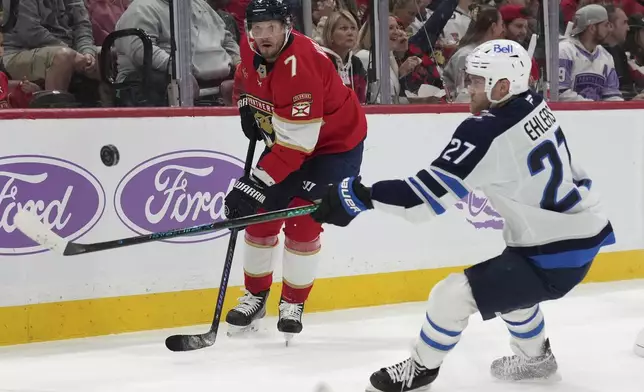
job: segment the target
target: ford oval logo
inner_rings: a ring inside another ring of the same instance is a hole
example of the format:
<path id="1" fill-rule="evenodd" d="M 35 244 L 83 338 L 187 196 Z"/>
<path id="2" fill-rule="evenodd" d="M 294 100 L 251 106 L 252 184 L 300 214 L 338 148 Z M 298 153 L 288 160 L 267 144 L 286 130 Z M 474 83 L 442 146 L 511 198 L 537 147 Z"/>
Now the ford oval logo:
<path id="1" fill-rule="evenodd" d="M 0 157 L 0 255 L 22 255 L 44 251 L 44 248 L 26 236 L 15 227 L 13 220 L 17 211 L 24 208 L 34 213 L 57 234 L 70 241 L 76 240 L 91 229 L 99 220 L 105 209 L 105 193 L 100 183 L 90 172 L 71 162 L 53 157 L 34 155 Z"/>
<path id="2" fill-rule="evenodd" d="M 135 233 L 146 234 L 210 223 L 224 219 L 224 199 L 236 180 L 243 175 L 243 161 L 223 153 L 206 150 L 188 150 L 174 152 L 155 157 L 142 163 L 129 172 L 120 182 L 115 193 L 115 209 L 122 222 Z M 230 234 L 227 230 L 165 240 L 169 242 L 181 243 L 206 241 Z"/>

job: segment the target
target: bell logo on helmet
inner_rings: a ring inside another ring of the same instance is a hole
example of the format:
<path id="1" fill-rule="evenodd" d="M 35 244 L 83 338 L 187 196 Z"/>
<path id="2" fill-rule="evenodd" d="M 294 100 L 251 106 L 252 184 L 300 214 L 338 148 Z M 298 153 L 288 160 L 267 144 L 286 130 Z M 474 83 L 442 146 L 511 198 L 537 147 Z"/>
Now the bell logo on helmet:
<path id="1" fill-rule="evenodd" d="M 508 54 L 513 53 L 513 46 L 510 44 L 506 45 L 494 44 L 493 49 L 494 53 L 501 53 Z"/>

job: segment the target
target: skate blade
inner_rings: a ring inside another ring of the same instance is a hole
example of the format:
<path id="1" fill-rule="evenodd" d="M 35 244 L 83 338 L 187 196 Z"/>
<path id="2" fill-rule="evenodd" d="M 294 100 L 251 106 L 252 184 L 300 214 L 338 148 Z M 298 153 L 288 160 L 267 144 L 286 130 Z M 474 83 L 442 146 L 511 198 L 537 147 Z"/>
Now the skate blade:
<path id="1" fill-rule="evenodd" d="M 558 372 L 557 372 L 547 377 L 539 378 L 535 378 L 520 380 L 503 379 L 499 379 L 495 377 L 496 380 L 503 383 L 526 384 L 535 384 L 540 385 L 538 384 L 544 385 L 556 383 L 562 380 L 562 375 Z"/>
<path id="2" fill-rule="evenodd" d="M 406 392 L 422 392 L 427 391 L 431 388 L 431 383 L 427 385 L 419 387 L 419 388 L 409 390 Z M 374 387 L 374 386 L 370 384 L 365 388 L 365 392 L 382 392 L 382 391 Z"/>
<path id="3" fill-rule="evenodd" d="M 288 347 L 290 342 L 293 338 L 296 335 L 293 333 L 284 333 L 285 345 L 287 347 Z"/>
<path id="4" fill-rule="evenodd" d="M 228 323 L 227 336 L 232 338 L 236 337 L 240 337 L 245 335 L 259 331 L 259 321 L 255 319 L 250 325 L 246 326 L 237 326 L 229 324 Z"/>

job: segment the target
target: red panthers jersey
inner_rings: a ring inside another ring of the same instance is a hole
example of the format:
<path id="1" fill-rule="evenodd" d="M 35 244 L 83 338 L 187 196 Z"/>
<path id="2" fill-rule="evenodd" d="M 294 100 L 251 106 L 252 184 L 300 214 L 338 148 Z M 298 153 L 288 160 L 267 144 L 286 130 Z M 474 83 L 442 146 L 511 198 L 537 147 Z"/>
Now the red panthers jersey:
<path id="1" fill-rule="evenodd" d="M 346 152 L 352 149 L 365 139 L 367 127 L 366 116 L 354 91 L 345 85 L 334 66 L 320 46 L 310 38 L 293 31 L 275 63 L 268 63 L 252 50 L 247 40 L 241 43 L 241 61 L 235 76 L 236 88 L 247 94 L 248 102 L 263 133 L 270 152 L 262 157 L 253 173 L 258 178 L 268 185 L 279 183 L 291 173 L 299 169 L 304 161 L 318 155 Z"/>

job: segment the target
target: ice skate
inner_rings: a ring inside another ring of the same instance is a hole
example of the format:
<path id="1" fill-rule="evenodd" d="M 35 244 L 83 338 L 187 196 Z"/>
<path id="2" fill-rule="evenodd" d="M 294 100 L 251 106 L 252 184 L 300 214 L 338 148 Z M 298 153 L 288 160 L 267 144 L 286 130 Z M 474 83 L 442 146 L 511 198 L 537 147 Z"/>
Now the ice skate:
<path id="1" fill-rule="evenodd" d="M 424 391 L 428 390 L 430 385 L 438 376 L 439 368 L 433 369 L 427 369 L 411 357 L 406 360 L 396 364 L 379 370 L 371 375 L 369 384 L 366 389 L 367 392 L 401 392 Z"/>
<path id="2" fill-rule="evenodd" d="M 286 347 L 288 346 L 291 339 L 302 331 L 303 327 L 301 319 L 304 308 L 304 303 L 288 303 L 282 298 L 279 305 L 279 318 L 277 326 L 278 330 L 284 334 Z"/>
<path id="3" fill-rule="evenodd" d="M 641 357 L 644 357 L 644 328 L 642 331 L 641 330 L 636 338 L 636 339 L 633 350 L 635 354 Z"/>
<path id="4" fill-rule="evenodd" d="M 558 366 L 554 356 L 551 350 L 549 340 L 545 340 L 543 347 L 543 354 L 537 357 L 529 357 L 524 354 L 517 345 L 512 344 L 512 349 L 516 354 L 512 356 L 507 356 L 493 361 L 491 365 L 491 372 L 492 376 L 500 380 L 507 381 L 523 381 L 542 380 L 555 381 L 560 378 L 557 372 Z"/>
<path id="5" fill-rule="evenodd" d="M 239 298 L 240 303 L 228 312 L 226 319 L 228 326 L 227 336 L 231 337 L 238 336 L 248 332 L 253 332 L 258 330 L 258 323 L 266 314 L 266 301 L 270 290 L 266 290 L 255 295 L 245 290 L 245 295 Z"/>

